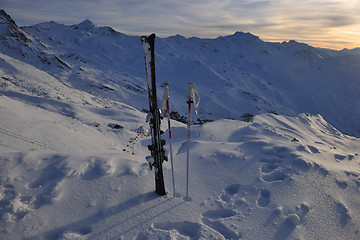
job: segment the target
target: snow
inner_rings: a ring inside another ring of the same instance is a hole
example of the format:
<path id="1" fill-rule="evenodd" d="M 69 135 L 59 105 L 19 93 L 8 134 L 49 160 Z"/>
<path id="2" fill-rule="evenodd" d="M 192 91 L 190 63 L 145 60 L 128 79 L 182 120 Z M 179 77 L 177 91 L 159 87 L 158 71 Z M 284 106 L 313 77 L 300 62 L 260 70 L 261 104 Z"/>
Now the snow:
<path id="1" fill-rule="evenodd" d="M 135 156 L 129 152 L 113 151 L 105 141 L 111 134 L 104 135 L 99 133 L 91 138 L 87 137 L 80 140 L 69 134 L 58 131 L 58 136 L 67 138 L 68 142 L 49 140 L 45 146 L 65 149 L 69 147 L 72 151 L 57 151 L 51 148 L 45 150 L 19 151 L 2 146 L 1 192 L 2 196 L 2 239 L 74 239 L 78 237 L 86 239 L 130 238 L 149 239 L 157 238 L 226 239 L 243 238 L 250 239 L 294 239 L 303 238 L 356 239 L 359 223 L 358 211 L 359 163 L 358 154 L 359 140 L 341 134 L 319 116 L 301 115 L 297 117 L 288 117 L 267 114 L 254 117 L 253 124 L 234 120 L 221 120 L 199 126 L 192 126 L 192 137 L 190 157 L 190 182 L 189 191 L 192 201 L 187 203 L 180 197 L 172 197 L 171 169 L 168 163 L 163 164 L 168 195 L 160 198 L 154 191 L 154 173 L 150 171 L 144 159 L 148 152 L 145 146 L 151 140 L 147 137 L 135 143 Z M 176 191 L 184 197 L 185 191 L 185 171 L 186 149 L 182 149 L 186 141 L 186 126 L 176 123 L 173 132 L 173 148 L 179 150 L 174 157 Z M 7 130 L 18 137 L 34 138 L 29 134 L 17 129 Z M 45 136 L 50 137 L 55 129 L 35 127 Z M 69 130 L 76 130 L 81 134 L 89 134 L 89 130 L 73 124 Z M 21 105 L 29 114 L 34 107 Z M 51 119 L 60 121 L 63 115 L 59 114 Z M 14 117 L 16 126 L 21 125 L 19 119 Z M 34 114 L 33 118 L 39 118 L 45 114 Z M 2 96 L 2 106 L 6 106 L 3 101 L 10 99 Z M 22 142 L 20 138 L 12 137 L 13 141 Z M 6 114 L 1 112 L 1 123 Z M 22 147 L 32 144 L 24 141 Z M 124 143 L 124 136 L 117 140 Z M 77 142 L 76 149 L 70 147 Z M 100 144 L 97 148 L 90 144 Z M 38 142 L 45 142 L 40 137 Z"/>
<path id="2" fill-rule="evenodd" d="M 146 147 L 151 143 L 146 115 L 141 109 L 148 106 L 144 58 L 139 37 L 132 37 L 97 27 L 89 20 L 73 26 L 67 26 L 51 22 L 23 28 L 31 42 L 26 43 L 7 34 L 3 17 L 0 35 L 0 239 L 277 239 L 358 239 L 360 222 L 359 193 L 360 182 L 359 129 L 356 121 L 360 113 L 357 94 L 358 55 L 339 52 L 335 54 L 292 41 L 280 44 L 266 43 L 251 34 L 238 32 L 234 35 L 212 39 L 184 38 L 180 36 L 156 40 L 158 97 L 162 97 L 161 82 L 170 82 L 170 108 L 182 113 L 186 111 L 187 82 L 193 81 L 201 96 L 198 117 L 203 120 L 211 118 L 216 121 L 191 126 L 189 189 L 190 201 L 183 201 L 186 194 L 186 177 L 187 125 L 172 120 L 172 145 L 174 156 L 174 176 L 177 195 L 173 196 L 172 175 L 170 162 L 164 162 L 163 167 L 167 195 L 160 197 L 155 192 L 154 170 L 150 170 L 145 158 L 150 153 Z M 169 143 L 166 118 L 161 126 L 165 133 L 161 136 Z M 356 137 L 347 135 L 343 131 L 348 131 Z M 96 49 L 100 44 L 105 52 Z"/>

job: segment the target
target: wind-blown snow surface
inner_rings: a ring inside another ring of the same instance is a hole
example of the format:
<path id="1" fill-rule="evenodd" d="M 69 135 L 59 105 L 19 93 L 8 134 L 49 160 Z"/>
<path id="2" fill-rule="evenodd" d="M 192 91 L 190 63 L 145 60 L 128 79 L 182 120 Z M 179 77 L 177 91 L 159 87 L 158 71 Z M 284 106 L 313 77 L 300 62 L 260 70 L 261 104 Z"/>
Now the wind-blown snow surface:
<path id="1" fill-rule="evenodd" d="M 147 146 L 150 142 L 145 114 L 139 110 L 148 106 L 143 55 L 139 38 L 122 35 L 108 28 L 97 28 L 89 20 L 70 27 L 51 22 L 20 29 L 4 12 L 0 13 L 0 223 L 0 239 L 240 239 L 360 239 L 360 174 L 359 139 L 343 134 L 324 119 L 328 119 L 355 135 L 359 132 L 355 120 L 359 115 L 357 90 L 358 56 L 319 50 L 294 42 L 279 44 L 265 43 L 253 35 L 240 33 L 214 40 L 188 39 L 179 36 L 157 40 L 157 74 L 159 82 L 170 81 L 172 109 L 185 109 L 186 81 L 194 81 L 202 97 L 199 110 L 201 117 L 212 117 L 219 120 L 191 127 L 189 194 L 193 201 L 184 201 L 186 179 L 186 125 L 172 120 L 175 179 L 177 196 L 173 196 L 170 162 L 163 164 L 167 195 L 160 198 L 154 191 L 154 172 L 150 170 L 145 158 L 149 153 Z M 236 119 L 246 112 L 257 113 L 252 122 L 220 119 L 231 116 Z M 266 113 L 267 111 L 293 115 L 293 117 Z M 301 113 L 321 111 L 322 115 Z M 167 123 L 163 121 L 162 127 L 165 131 Z"/>
<path id="2" fill-rule="evenodd" d="M 33 106 L 35 99 L 1 97 L 1 173 L 0 191 L 1 239 L 206 239 L 358 239 L 360 222 L 359 195 L 360 178 L 358 150 L 360 146 L 359 140 L 342 134 L 327 123 L 318 115 L 311 116 L 304 114 L 297 117 L 289 117 L 266 114 L 255 117 L 252 123 L 230 120 L 221 120 L 199 126 L 193 126 L 190 159 L 190 190 L 191 202 L 186 202 L 180 197 L 173 197 L 171 180 L 170 163 L 164 163 L 164 173 L 168 195 L 160 198 L 154 191 L 154 173 L 149 170 L 144 158 L 148 153 L 146 146 L 150 141 L 138 127 L 144 125 L 143 114 L 134 112 L 133 117 L 129 122 L 128 113 L 117 108 L 108 110 L 107 118 L 102 114 L 95 114 L 93 108 L 83 107 L 75 109 L 74 117 L 68 117 L 45 108 Z M 185 196 L 186 126 L 174 122 L 173 137 L 176 192 Z M 115 121 L 112 117 L 120 120 L 116 122 L 125 128 L 111 130 L 106 123 Z M 80 116 L 98 123 L 98 127 L 85 124 Z M 126 145 L 131 135 L 132 143 Z M 120 151 L 120 146 L 127 151 Z"/>

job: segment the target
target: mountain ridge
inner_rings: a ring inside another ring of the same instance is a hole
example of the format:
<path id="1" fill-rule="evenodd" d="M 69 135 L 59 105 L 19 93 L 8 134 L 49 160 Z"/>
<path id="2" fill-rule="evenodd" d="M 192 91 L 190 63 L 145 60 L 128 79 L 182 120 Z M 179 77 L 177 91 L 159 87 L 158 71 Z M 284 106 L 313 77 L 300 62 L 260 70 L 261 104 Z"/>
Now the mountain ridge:
<path id="1" fill-rule="evenodd" d="M 332 124 L 345 133 L 360 137 L 360 128 L 356 126 L 360 115 L 360 110 L 356 100 L 357 93 L 360 89 L 357 83 L 357 77 L 360 73 L 358 66 L 360 55 L 346 53 L 340 51 L 334 55 L 325 50 L 294 41 L 279 43 L 269 43 L 250 33 L 237 32 L 232 35 L 219 37 L 214 39 L 186 38 L 179 35 L 156 39 L 156 64 L 158 84 L 165 82 L 171 82 L 172 109 L 182 115 L 186 115 L 186 81 L 195 82 L 202 98 L 198 117 L 202 119 L 239 118 L 245 113 L 259 114 L 269 112 L 288 115 L 295 115 L 303 112 L 320 113 Z M 7 39 L 2 32 L 0 49 L 3 53 L 32 65 L 56 78 L 62 83 L 102 98 L 124 102 L 140 109 L 147 108 L 146 84 L 143 55 L 139 37 L 122 34 L 108 27 L 97 27 L 88 19 L 81 23 L 69 26 L 52 22 L 42 23 L 31 26 L 16 28 L 32 37 L 32 42 L 18 42 L 16 36 L 10 35 Z M 158 97 L 161 98 L 162 91 L 160 87 Z M 342 116 L 348 116 L 345 121 Z M 8 20 L 12 25 L 16 23 Z"/>

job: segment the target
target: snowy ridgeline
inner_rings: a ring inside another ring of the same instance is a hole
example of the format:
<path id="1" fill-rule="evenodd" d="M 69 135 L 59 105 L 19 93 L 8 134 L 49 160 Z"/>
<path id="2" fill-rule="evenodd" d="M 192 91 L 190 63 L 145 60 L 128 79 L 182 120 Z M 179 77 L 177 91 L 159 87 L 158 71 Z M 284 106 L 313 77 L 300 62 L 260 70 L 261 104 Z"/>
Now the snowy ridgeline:
<path id="1" fill-rule="evenodd" d="M 239 119 L 246 113 L 256 114 L 271 113 L 294 115 L 301 113 L 319 113 L 330 123 L 342 132 L 355 136 L 360 136 L 360 130 L 358 122 L 360 118 L 359 92 L 360 58 L 359 49 L 336 51 L 316 48 L 294 41 L 279 43 L 265 42 L 250 33 L 237 32 L 233 35 L 213 39 L 185 38 L 179 35 L 166 38 L 157 38 L 155 44 L 157 85 L 170 81 L 171 106 L 173 111 L 186 115 L 187 82 L 194 82 L 203 100 L 199 108 L 199 119 Z M 52 99 L 59 99 L 66 102 L 80 101 L 86 104 L 95 105 L 100 101 L 107 106 L 107 101 L 118 101 L 140 109 L 148 109 L 143 50 L 138 36 L 127 36 L 108 27 L 98 27 L 88 20 L 76 25 L 68 26 L 54 22 L 41 23 L 33 26 L 19 27 L 3 10 L 0 14 L 0 52 L 5 55 L 1 57 L 1 69 L 0 84 L 2 89 L 13 90 L 17 88 L 33 95 L 43 95 Z M 24 79 L 16 73 L 23 73 L 13 66 L 10 57 L 31 65 L 38 70 L 30 79 Z M 77 94 L 84 95 L 80 99 L 67 92 L 67 86 Z M 159 88 L 159 97 L 164 92 Z M 54 83 L 49 86 L 48 81 Z"/>
<path id="2" fill-rule="evenodd" d="M 163 165 L 167 195 L 160 198 L 154 191 L 154 172 L 149 170 L 145 157 L 150 154 L 147 147 L 151 140 L 148 135 L 149 127 L 141 110 L 148 107 L 143 54 L 139 37 L 131 37 L 116 32 L 110 28 L 100 28 L 87 21 L 77 25 L 66 26 L 53 22 L 19 28 L 9 16 L 0 10 L 0 239 L 255 239 L 360 239 L 360 202 L 359 139 L 344 134 L 336 129 L 359 136 L 358 122 L 360 111 L 358 101 L 359 56 L 355 51 L 330 52 L 294 42 L 278 44 L 264 42 L 250 34 L 240 33 L 212 40 L 194 38 L 188 39 L 178 36 L 156 40 L 156 60 L 158 83 L 170 81 L 171 108 L 183 115 L 186 108 L 187 81 L 194 82 L 202 97 L 198 117 L 217 121 L 191 127 L 190 170 L 190 202 L 184 201 L 186 169 L 186 125 L 172 120 L 172 126 L 176 191 L 181 197 L 173 197 L 170 162 Z M 168 124 L 164 120 L 161 127 L 166 130 Z M 162 136 L 168 141 L 167 132 Z M 236 119 L 250 120 L 245 122 Z"/>

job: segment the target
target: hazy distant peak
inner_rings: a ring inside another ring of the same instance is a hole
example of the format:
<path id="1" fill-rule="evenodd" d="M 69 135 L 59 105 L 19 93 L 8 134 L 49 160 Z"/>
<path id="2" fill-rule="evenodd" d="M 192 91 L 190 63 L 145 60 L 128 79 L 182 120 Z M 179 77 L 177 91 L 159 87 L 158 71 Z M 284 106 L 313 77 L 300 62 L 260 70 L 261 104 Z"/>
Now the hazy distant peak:
<path id="1" fill-rule="evenodd" d="M 225 38 L 237 40 L 240 40 L 248 42 L 262 42 L 262 41 L 259 37 L 248 32 L 237 31 L 232 35 L 225 36 Z"/>
<path id="2" fill-rule="evenodd" d="M 177 34 L 173 36 L 168 37 L 171 39 L 187 39 L 185 37 L 179 34 Z"/>
<path id="3" fill-rule="evenodd" d="M 341 54 L 354 55 L 359 55 L 360 53 L 360 49 L 358 46 L 357 48 L 351 49 L 344 48 L 344 49 L 340 51 Z"/>
<path id="4" fill-rule="evenodd" d="M 307 46 L 307 44 L 298 42 L 295 40 L 291 40 L 287 41 L 283 41 L 282 44 L 290 46 Z"/>

